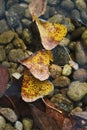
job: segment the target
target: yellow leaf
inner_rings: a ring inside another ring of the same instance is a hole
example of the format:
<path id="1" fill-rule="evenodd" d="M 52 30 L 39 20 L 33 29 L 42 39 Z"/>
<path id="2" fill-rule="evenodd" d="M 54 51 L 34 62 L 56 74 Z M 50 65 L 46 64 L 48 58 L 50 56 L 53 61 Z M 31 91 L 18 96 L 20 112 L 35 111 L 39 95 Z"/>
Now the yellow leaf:
<path id="1" fill-rule="evenodd" d="M 46 50 L 43 50 L 39 51 L 33 54 L 28 58 L 22 61 L 20 61 L 20 63 L 26 66 L 30 71 L 34 77 L 42 81 L 48 79 L 49 75 L 50 75 L 49 68 L 50 61 L 53 61 L 53 57 L 51 51 Z"/>
<path id="2" fill-rule="evenodd" d="M 37 16 L 33 15 L 35 16 L 32 16 L 34 21 L 35 21 L 38 27 L 40 34 L 43 47 L 47 50 L 50 50 L 56 47 L 62 39 L 66 36 L 67 32 L 67 29 L 64 25 L 60 24 L 51 23 L 37 18 Z"/>
<path id="3" fill-rule="evenodd" d="M 26 70 L 24 73 L 23 81 L 21 91 L 22 99 L 26 102 L 32 102 L 49 94 L 52 92 L 53 92 L 54 88 L 52 83 L 51 82 L 47 80 L 43 81 L 41 81 L 33 77 L 29 72 L 29 71 Z"/>

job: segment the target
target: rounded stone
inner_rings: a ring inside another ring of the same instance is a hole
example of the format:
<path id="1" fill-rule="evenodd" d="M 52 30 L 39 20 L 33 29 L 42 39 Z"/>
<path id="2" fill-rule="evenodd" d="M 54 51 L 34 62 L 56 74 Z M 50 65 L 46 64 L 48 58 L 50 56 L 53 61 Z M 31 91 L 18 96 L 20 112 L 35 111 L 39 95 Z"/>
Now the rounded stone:
<path id="1" fill-rule="evenodd" d="M 62 68 L 59 66 L 55 64 L 52 64 L 50 67 L 50 75 L 53 76 L 51 77 L 55 79 L 56 78 L 60 76 L 62 71 Z"/>
<path id="2" fill-rule="evenodd" d="M 85 10 L 86 8 L 86 4 L 85 0 L 76 0 L 75 3 L 75 4 L 77 8 L 77 9 L 81 10 Z"/>
<path id="3" fill-rule="evenodd" d="M 54 85 L 55 86 L 59 88 L 60 88 L 64 87 L 69 86 L 70 82 L 70 79 L 68 77 L 64 76 L 60 76 L 58 77 L 52 81 Z"/>
<path id="4" fill-rule="evenodd" d="M 65 95 L 61 94 L 56 94 L 51 98 L 51 102 L 58 106 L 60 108 L 64 110 L 65 111 L 70 112 L 73 108 L 73 104 Z"/>
<path id="5" fill-rule="evenodd" d="M 72 72 L 72 68 L 69 64 L 65 64 L 67 65 L 64 65 L 62 72 L 62 75 L 69 76 Z"/>
<path id="6" fill-rule="evenodd" d="M 0 130 L 3 130 L 4 129 L 6 124 L 6 120 L 4 119 L 5 118 L 0 115 Z"/>
<path id="7" fill-rule="evenodd" d="M 33 120 L 32 120 L 28 118 L 25 118 L 21 121 L 23 122 L 24 130 L 32 130 L 33 124 Z"/>
<path id="8" fill-rule="evenodd" d="M 14 127 L 18 130 L 23 130 L 23 125 L 20 121 L 16 121 L 14 126 L 16 126 Z"/>
<path id="9" fill-rule="evenodd" d="M 87 93 L 87 83 L 85 82 L 83 82 L 83 83 L 79 81 L 75 81 L 71 83 L 68 89 L 67 94 L 70 98 L 71 99 L 74 101 L 80 101 Z"/>

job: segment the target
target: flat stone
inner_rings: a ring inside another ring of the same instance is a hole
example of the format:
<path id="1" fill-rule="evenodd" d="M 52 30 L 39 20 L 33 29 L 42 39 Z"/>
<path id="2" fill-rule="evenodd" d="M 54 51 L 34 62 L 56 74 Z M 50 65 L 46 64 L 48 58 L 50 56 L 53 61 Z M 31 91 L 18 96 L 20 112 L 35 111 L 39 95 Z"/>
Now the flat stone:
<path id="1" fill-rule="evenodd" d="M 1 19 L 4 14 L 5 12 L 5 1 L 4 0 L 0 0 L 0 17 Z"/>

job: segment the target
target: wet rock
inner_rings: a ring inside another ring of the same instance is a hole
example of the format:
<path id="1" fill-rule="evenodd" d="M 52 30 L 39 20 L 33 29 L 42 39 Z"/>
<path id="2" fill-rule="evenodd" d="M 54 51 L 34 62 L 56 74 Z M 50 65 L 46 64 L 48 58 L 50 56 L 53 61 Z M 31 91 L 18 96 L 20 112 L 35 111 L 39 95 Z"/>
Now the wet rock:
<path id="1" fill-rule="evenodd" d="M 84 65 L 87 61 L 87 59 L 85 51 L 83 47 L 80 42 L 78 42 L 75 47 L 75 54 L 76 60 L 80 65 Z"/>
<path id="2" fill-rule="evenodd" d="M 62 72 L 62 75 L 68 76 L 72 73 L 72 69 L 70 65 L 69 64 L 65 64 L 67 65 L 64 65 Z"/>
<path id="3" fill-rule="evenodd" d="M 21 49 L 12 49 L 9 53 L 8 57 L 9 61 L 16 62 L 19 60 L 23 59 L 24 57 L 25 59 L 25 54 L 23 50 Z"/>
<path id="4" fill-rule="evenodd" d="M 26 8 L 27 7 L 24 7 L 17 3 L 18 4 L 14 4 L 12 7 L 11 5 L 9 9 L 8 10 L 9 15 L 11 12 L 12 12 L 18 15 L 19 19 L 23 17 L 24 16 L 24 12 Z"/>
<path id="5" fill-rule="evenodd" d="M 54 85 L 55 86 L 59 88 L 65 87 L 69 85 L 70 83 L 70 79 L 69 78 L 64 76 L 59 76 L 61 77 L 58 77 L 52 81 Z"/>
<path id="6" fill-rule="evenodd" d="M 6 11 L 5 13 L 8 25 L 12 28 L 16 28 L 19 27 L 19 26 L 21 22 L 20 23 L 20 19 L 18 15 L 18 14 L 12 11 L 8 11 L 10 12 Z"/>
<path id="7" fill-rule="evenodd" d="M 85 10 L 86 8 L 86 4 L 85 0 L 76 0 L 75 3 L 75 4 L 77 8 L 77 9 L 81 10 Z"/>
<path id="8" fill-rule="evenodd" d="M 23 130 L 23 125 L 20 121 L 16 121 L 15 124 L 15 128 L 18 130 Z"/>
<path id="9" fill-rule="evenodd" d="M 72 115 L 73 114 L 76 112 L 82 112 L 82 108 L 78 106 L 72 110 L 70 114 Z"/>
<path id="10" fill-rule="evenodd" d="M 0 113 L 8 120 L 13 123 L 13 122 L 17 121 L 17 117 L 18 118 L 16 114 L 12 109 L 8 108 L 0 108 Z"/>
<path id="11" fill-rule="evenodd" d="M 32 35 L 29 29 L 27 28 L 25 28 L 22 33 L 22 34 L 23 39 L 28 43 L 26 44 L 30 44 L 32 41 Z"/>
<path id="12" fill-rule="evenodd" d="M 0 62 L 4 61 L 6 58 L 6 54 L 4 49 L 3 46 L 0 46 Z"/>
<path id="13" fill-rule="evenodd" d="M 51 5 L 56 5 L 57 4 L 59 0 L 49 0 L 51 1 L 48 0 L 48 4 Z"/>
<path id="14" fill-rule="evenodd" d="M 14 36 L 14 32 L 10 31 L 6 31 L 8 32 L 3 32 L 0 36 L 0 44 L 7 44 L 12 41 L 15 35 Z"/>
<path id="15" fill-rule="evenodd" d="M 4 15 L 5 11 L 5 1 L 1 0 L 0 1 L 0 17 L 1 19 Z"/>
<path id="16" fill-rule="evenodd" d="M 31 25 L 31 20 L 24 18 L 21 20 L 23 26 L 25 27 L 29 27 L 30 23 Z"/>
<path id="17" fill-rule="evenodd" d="M 75 30 L 75 27 L 70 18 L 65 18 L 65 20 L 63 24 L 67 27 L 69 33 L 70 32 L 71 32 Z"/>
<path id="18" fill-rule="evenodd" d="M 2 65 L 8 68 L 10 67 L 10 63 L 8 61 L 4 61 L 3 60 Z"/>
<path id="19" fill-rule="evenodd" d="M 15 130 L 15 129 L 11 124 L 7 123 L 4 130 Z"/>
<path id="20" fill-rule="evenodd" d="M 65 0 L 67 1 L 62 1 L 61 4 L 61 6 L 67 10 L 72 10 L 74 7 L 74 2 L 73 2 L 70 0 Z"/>
<path id="21" fill-rule="evenodd" d="M 70 41 L 68 38 L 64 37 L 60 43 L 61 46 L 68 46 Z"/>
<path id="22" fill-rule="evenodd" d="M 87 30 L 85 30 L 82 35 L 81 37 L 82 39 L 82 43 L 85 44 L 83 45 L 87 47 Z"/>
<path id="23" fill-rule="evenodd" d="M 73 108 L 73 104 L 67 97 L 62 94 L 58 94 L 54 95 L 51 99 L 51 102 L 58 106 L 59 108 L 65 111 L 70 112 Z"/>
<path id="24" fill-rule="evenodd" d="M 81 12 L 81 16 L 83 20 L 83 21 L 87 22 L 87 11 L 82 10 Z"/>
<path id="25" fill-rule="evenodd" d="M 57 15 L 54 15 L 48 19 L 50 21 L 48 22 L 57 23 L 62 23 L 63 19 L 64 21 L 64 16 L 60 14 L 55 14 Z"/>
<path id="26" fill-rule="evenodd" d="M 21 121 L 23 122 L 24 130 L 32 130 L 33 124 L 33 120 L 32 120 L 28 118 L 25 118 Z"/>
<path id="27" fill-rule="evenodd" d="M 15 1 L 12 0 L 8 0 L 6 4 L 6 7 L 9 8 L 13 5 L 19 2 L 19 0 L 15 0 Z"/>
<path id="28" fill-rule="evenodd" d="M 5 50 L 6 54 L 9 54 L 10 50 L 12 50 L 14 47 L 12 43 L 10 43 L 5 46 Z"/>
<path id="29" fill-rule="evenodd" d="M 81 36 L 86 29 L 86 28 L 82 26 L 83 27 L 80 27 L 74 30 L 71 35 L 71 39 L 74 40 L 75 40 L 81 37 Z"/>
<path id="30" fill-rule="evenodd" d="M 52 50 L 53 55 L 54 59 L 54 62 L 52 63 L 62 66 L 68 63 L 69 63 L 69 57 L 65 49 L 63 48 L 65 47 L 59 46 L 58 46 Z"/>
<path id="31" fill-rule="evenodd" d="M 81 68 L 77 70 L 73 73 L 73 77 L 75 81 L 76 80 L 83 82 L 87 81 L 87 71 L 85 69 Z"/>
<path id="32" fill-rule="evenodd" d="M 54 77 L 54 79 L 60 76 L 62 71 L 62 68 L 59 66 L 55 64 L 52 64 L 50 67 L 50 72 L 53 79 Z"/>
<path id="33" fill-rule="evenodd" d="M 1 19 L 0 22 L 0 33 L 2 33 L 6 31 L 10 30 L 5 20 L 6 19 Z"/>
<path id="34" fill-rule="evenodd" d="M 28 8 L 24 10 L 26 11 L 25 12 L 24 16 L 27 18 L 31 18 L 31 15 Z"/>
<path id="35" fill-rule="evenodd" d="M 0 115 L 0 130 L 4 130 L 6 123 L 5 119 L 3 119 L 5 118 Z"/>
<path id="36" fill-rule="evenodd" d="M 17 72 L 22 73 L 24 69 L 25 68 L 21 65 L 19 65 L 17 69 Z"/>
<path id="37" fill-rule="evenodd" d="M 80 19 L 80 13 L 77 9 L 73 9 L 71 13 L 73 19 Z"/>
<path id="38" fill-rule="evenodd" d="M 85 82 L 81 83 L 83 82 L 77 81 L 75 81 L 71 83 L 67 92 L 67 95 L 74 101 L 78 101 L 82 99 L 87 93 L 87 83 Z"/>

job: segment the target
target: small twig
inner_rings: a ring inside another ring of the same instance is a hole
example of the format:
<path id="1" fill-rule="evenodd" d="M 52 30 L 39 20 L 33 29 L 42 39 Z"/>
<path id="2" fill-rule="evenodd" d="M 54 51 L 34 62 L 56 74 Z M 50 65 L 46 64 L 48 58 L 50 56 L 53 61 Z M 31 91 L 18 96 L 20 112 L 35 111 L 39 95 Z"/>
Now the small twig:
<path id="1" fill-rule="evenodd" d="M 57 109 L 52 106 L 51 106 L 47 103 L 46 102 L 43 98 L 41 98 L 42 100 L 45 104 L 47 106 L 56 111 L 60 113 L 62 113 L 62 111 Z"/>

